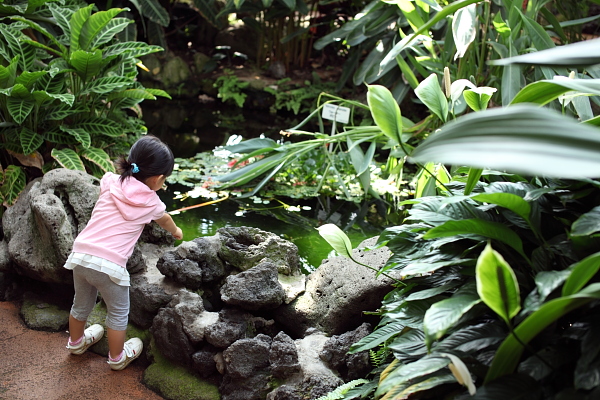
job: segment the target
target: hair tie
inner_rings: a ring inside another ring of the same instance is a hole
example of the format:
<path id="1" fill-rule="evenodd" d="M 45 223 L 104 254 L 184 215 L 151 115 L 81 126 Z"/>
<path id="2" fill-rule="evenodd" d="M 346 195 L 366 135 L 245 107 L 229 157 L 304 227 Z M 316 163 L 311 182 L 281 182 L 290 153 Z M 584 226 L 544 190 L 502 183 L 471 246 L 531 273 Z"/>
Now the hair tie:
<path id="1" fill-rule="evenodd" d="M 139 171 L 139 169 L 136 163 L 131 163 L 132 167 L 132 173 L 138 173 Z"/>

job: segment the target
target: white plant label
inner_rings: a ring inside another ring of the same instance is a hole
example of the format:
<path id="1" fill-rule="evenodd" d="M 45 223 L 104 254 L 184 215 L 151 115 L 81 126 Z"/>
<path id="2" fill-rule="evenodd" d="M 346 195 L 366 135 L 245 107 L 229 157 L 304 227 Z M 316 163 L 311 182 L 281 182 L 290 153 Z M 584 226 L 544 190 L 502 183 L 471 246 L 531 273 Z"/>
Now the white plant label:
<path id="1" fill-rule="evenodd" d="M 322 118 L 342 123 L 346 124 L 349 122 L 350 112 L 350 108 L 329 104 L 325 104 L 323 108 L 322 114 Z"/>

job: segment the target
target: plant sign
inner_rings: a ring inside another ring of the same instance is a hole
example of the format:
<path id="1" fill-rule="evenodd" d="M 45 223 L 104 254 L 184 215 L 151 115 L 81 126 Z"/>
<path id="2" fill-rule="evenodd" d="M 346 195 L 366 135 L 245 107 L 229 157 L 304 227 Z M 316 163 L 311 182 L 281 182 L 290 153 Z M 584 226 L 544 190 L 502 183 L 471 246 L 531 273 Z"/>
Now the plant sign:
<path id="1" fill-rule="evenodd" d="M 350 108 L 335 105 L 331 104 L 326 104 L 323 106 L 322 117 L 323 118 L 336 122 L 340 122 L 346 124 L 349 122 Z"/>

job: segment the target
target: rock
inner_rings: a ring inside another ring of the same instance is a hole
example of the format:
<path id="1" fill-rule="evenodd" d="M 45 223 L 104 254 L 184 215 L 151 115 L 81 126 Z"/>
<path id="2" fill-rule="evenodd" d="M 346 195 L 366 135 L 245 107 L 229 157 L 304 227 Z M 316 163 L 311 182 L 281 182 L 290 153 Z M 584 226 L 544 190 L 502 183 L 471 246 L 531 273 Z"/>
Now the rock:
<path id="1" fill-rule="evenodd" d="M 280 61 L 273 61 L 269 66 L 267 72 L 267 74 L 278 80 L 280 80 L 286 77 L 286 69 L 284 63 Z"/>
<path id="2" fill-rule="evenodd" d="M 382 299 L 392 288 L 392 280 L 384 276 L 376 277 L 375 272 L 342 256 L 326 260 L 313 272 L 309 275 L 306 285 L 306 291 L 290 304 L 281 306 L 273 313 L 275 321 L 286 327 L 291 334 L 297 337 L 302 337 L 307 329 L 313 327 L 329 335 L 337 335 L 356 328 L 363 322 L 363 311 L 376 310 L 381 304 Z M 353 250 L 353 257 L 365 264 L 378 269 L 384 265 L 391 254 L 387 247 L 370 251 L 359 249 Z M 377 238 L 372 238 L 361 243 L 360 248 L 375 244 Z"/>
<path id="3" fill-rule="evenodd" d="M 169 57 L 166 63 L 164 64 L 160 73 L 160 78 L 166 88 L 174 87 L 184 82 L 190 78 L 191 74 L 189 67 L 185 61 L 180 57 L 177 56 L 173 57 Z"/>
<path id="4" fill-rule="evenodd" d="M 5 272 L 10 272 L 12 269 L 12 265 L 10 259 L 8 248 L 8 245 L 6 241 L 2 240 L 1 242 L 0 240 L 0 273 Z"/>
<path id="5" fill-rule="evenodd" d="M 268 372 L 270 363 L 269 362 L 270 347 L 272 339 L 270 337 L 261 334 L 254 338 L 248 339 L 241 339 L 235 342 L 223 352 L 223 356 L 226 366 L 226 373 L 235 378 L 249 378 L 260 372 Z"/>
<path id="6" fill-rule="evenodd" d="M 243 271 L 247 270 L 255 266 L 264 261 L 270 261 L 276 265 L 279 273 L 286 275 L 297 275 L 300 271 L 300 266 L 297 246 L 290 242 L 279 237 L 273 233 L 263 231 L 257 228 L 245 227 L 226 227 L 216 230 L 221 237 L 222 245 L 218 255 L 224 260 L 233 266 Z"/>
<path id="7" fill-rule="evenodd" d="M 221 395 L 221 400 L 261 400 L 265 398 L 270 389 L 270 376 L 266 373 L 262 372 L 245 379 L 235 379 L 228 375 L 225 376 L 219 388 Z"/>
<path id="8" fill-rule="evenodd" d="M 184 242 L 175 249 L 167 252 L 158 260 L 157 267 L 164 275 L 192 290 L 196 290 L 202 287 L 203 283 L 210 283 L 222 279 L 229 271 L 225 264 L 218 256 L 218 251 L 221 246 L 220 237 L 218 235 L 211 237 L 205 237 L 197 238 L 192 241 Z"/>
<path id="9" fill-rule="evenodd" d="M 276 378 L 281 379 L 287 378 L 300 371 L 300 367 L 297 350 L 294 342 L 288 335 L 283 332 L 280 332 L 273 338 L 269 355 L 269 361 L 272 375 Z"/>
<path id="10" fill-rule="evenodd" d="M 206 329 L 205 332 L 206 341 L 216 347 L 224 349 L 228 347 L 236 341 L 240 339 L 245 338 L 249 331 L 252 323 L 253 315 L 249 313 L 236 309 L 229 308 L 225 308 L 218 313 L 218 320 Z"/>
<path id="11" fill-rule="evenodd" d="M 152 323 L 160 308 L 165 307 L 172 299 L 173 295 L 166 292 L 162 286 L 154 284 L 150 284 L 147 277 L 142 275 L 131 276 L 130 299 L 130 311 L 129 316 L 132 322 L 143 328 L 148 329 L 151 327 Z"/>
<path id="12" fill-rule="evenodd" d="M 99 180 L 83 172 L 64 169 L 55 169 L 28 184 L 14 205 L 5 211 L 2 222 L 10 258 L 20 273 L 42 282 L 72 283 L 72 273 L 62 267 L 71 249 L 74 238 L 86 226 L 99 193 Z"/>
<path id="13" fill-rule="evenodd" d="M 204 308 L 202 304 L 202 299 L 197 294 L 183 290 L 176 294 L 168 305 L 160 310 L 154 319 L 150 330 L 155 339 L 158 350 L 166 357 L 170 360 L 181 364 L 190 368 L 193 364 L 191 356 L 195 351 L 195 344 L 203 340 L 204 336 L 204 328 L 203 323 L 197 322 L 197 316 L 204 312 Z"/>
<path id="14" fill-rule="evenodd" d="M 194 367 L 194 370 L 198 372 L 201 377 L 206 378 L 218 372 L 217 367 L 217 354 L 220 352 L 212 346 L 208 345 L 203 348 L 192 355 L 192 359 Z"/>
<path id="15" fill-rule="evenodd" d="M 272 309 L 277 307 L 282 304 L 285 298 L 285 294 L 281 285 L 278 280 L 277 266 L 269 262 L 263 262 L 252 268 L 235 275 L 231 275 L 226 278 L 225 283 L 221 288 L 221 298 L 226 304 L 233 305 L 249 310 Z"/>
<path id="16" fill-rule="evenodd" d="M 319 356 L 330 368 L 339 372 L 345 381 L 349 381 L 361 378 L 367 375 L 372 369 L 369 358 L 369 352 L 365 351 L 354 354 L 348 354 L 351 346 L 372 332 L 371 325 L 367 323 L 364 323 L 356 329 L 337 336 L 333 336 L 324 344 L 323 349 L 320 353 Z"/>
<path id="17" fill-rule="evenodd" d="M 23 296 L 23 303 L 20 310 L 20 314 L 27 327 L 31 329 L 43 331 L 57 332 L 65 330 L 68 326 L 69 316 L 69 311 L 61 308 L 55 304 L 50 303 L 38 296 L 30 292 L 26 292 Z"/>

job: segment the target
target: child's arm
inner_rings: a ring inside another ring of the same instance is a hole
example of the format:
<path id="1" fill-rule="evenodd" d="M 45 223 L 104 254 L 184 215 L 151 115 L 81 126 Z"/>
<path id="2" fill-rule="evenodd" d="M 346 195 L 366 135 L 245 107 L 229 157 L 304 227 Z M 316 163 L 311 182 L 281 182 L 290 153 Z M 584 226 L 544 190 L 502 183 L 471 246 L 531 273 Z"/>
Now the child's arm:
<path id="1" fill-rule="evenodd" d="M 170 232 L 177 240 L 182 240 L 183 236 L 182 230 L 178 227 L 177 227 L 172 218 L 169 214 L 165 213 L 160 219 L 155 220 L 158 224 L 160 226 L 164 229 Z"/>

